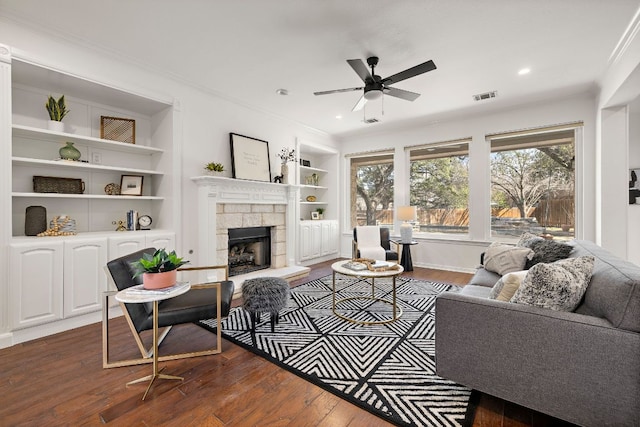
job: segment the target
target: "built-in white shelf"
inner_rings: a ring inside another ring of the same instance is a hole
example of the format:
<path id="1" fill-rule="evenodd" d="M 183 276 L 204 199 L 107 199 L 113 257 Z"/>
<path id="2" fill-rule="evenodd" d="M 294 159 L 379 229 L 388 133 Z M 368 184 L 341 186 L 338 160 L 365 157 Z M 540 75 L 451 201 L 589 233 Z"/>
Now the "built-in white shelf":
<path id="1" fill-rule="evenodd" d="M 164 197 L 154 196 L 136 196 L 114 195 L 83 194 L 50 193 L 20 192 L 13 192 L 11 197 L 28 198 L 36 198 L 81 199 L 97 199 L 120 200 L 164 200 Z"/>
<path id="2" fill-rule="evenodd" d="M 128 153 L 145 154 L 163 153 L 165 151 L 158 148 L 141 145 L 132 144 L 108 140 L 87 136 L 78 135 L 21 125 L 13 124 L 13 136 L 50 142 L 56 142 L 62 144 L 66 142 L 71 142 L 80 144 L 95 148 L 99 148 Z"/>
<path id="3" fill-rule="evenodd" d="M 161 171 L 120 167 L 114 166 L 99 165 L 76 161 L 60 160 L 58 161 L 19 157 L 12 157 L 12 161 L 13 165 L 32 166 L 44 166 L 65 169 L 71 168 L 95 171 L 109 171 L 122 172 L 140 175 L 165 175 Z"/>
<path id="4" fill-rule="evenodd" d="M 301 205 L 326 205 L 329 203 L 327 202 L 318 201 L 314 202 L 309 202 L 303 201 L 305 202 L 300 202 Z"/>
<path id="5" fill-rule="evenodd" d="M 317 189 L 324 190 L 328 189 L 328 187 L 312 185 L 301 185 L 298 187 L 308 189 Z"/>
<path id="6" fill-rule="evenodd" d="M 306 166 L 305 166 L 299 165 L 300 171 L 305 171 L 314 172 L 327 173 L 328 171 L 324 169 L 317 168 Z"/>

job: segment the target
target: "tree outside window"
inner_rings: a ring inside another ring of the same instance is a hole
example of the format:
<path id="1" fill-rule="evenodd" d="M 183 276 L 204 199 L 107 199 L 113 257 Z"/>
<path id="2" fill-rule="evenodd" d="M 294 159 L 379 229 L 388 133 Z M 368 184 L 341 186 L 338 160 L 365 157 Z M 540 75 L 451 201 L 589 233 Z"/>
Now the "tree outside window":
<path id="1" fill-rule="evenodd" d="M 410 149 L 410 204 L 417 207 L 418 218 L 414 226 L 414 231 L 431 233 L 462 234 L 468 233 L 469 219 L 468 201 L 469 197 L 469 163 L 468 140 L 464 140 Z"/>
<path id="2" fill-rule="evenodd" d="M 563 129 L 510 136 L 491 139 L 491 231 L 492 237 L 507 236 L 519 236 L 524 231 L 568 239 L 575 235 L 575 169 L 574 129 Z"/>
<path id="3" fill-rule="evenodd" d="M 393 153 L 386 153 L 363 157 L 351 157 L 350 173 L 351 177 L 351 223 L 352 227 L 364 225 L 384 225 L 393 229 L 394 168 L 393 161 Z"/>

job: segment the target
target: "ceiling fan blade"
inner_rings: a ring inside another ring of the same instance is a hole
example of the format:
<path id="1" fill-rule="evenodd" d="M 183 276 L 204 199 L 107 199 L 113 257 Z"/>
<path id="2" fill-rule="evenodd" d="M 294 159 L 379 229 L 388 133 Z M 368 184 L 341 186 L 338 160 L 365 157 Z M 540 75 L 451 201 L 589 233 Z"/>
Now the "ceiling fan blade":
<path id="1" fill-rule="evenodd" d="M 401 81 L 421 74 L 426 72 L 431 71 L 437 68 L 432 60 L 423 63 L 398 73 L 383 79 L 382 82 L 383 84 L 388 85 L 396 83 Z"/>
<path id="2" fill-rule="evenodd" d="M 420 94 L 400 89 L 396 88 L 385 88 L 384 91 L 385 94 L 409 101 L 413 101 L 418 98 Z"/>
<path id="3" fill-rule="evenodd" d="M 326 91 L 314 92 L 314 95 L 323 95 L 336 93 L 349 92 L 355 91 L 362 90 L 365 88 L 363 87 L 358 87 L 354 88 L 340 89 Z"/>
<path id="4" fill-rule="evenodd" d="M 354 107 L 353 106 L 352 112 L 358 111 L 362 109 L 366 103 L 367 101 L 363 94 L 360 98 Z"/>
<path id="5" fill-rule="evenodd" d="M 361 59 L 352 59 L 347 61 L 349 64 L 362 80 L 362 81 L 366 83 L 368 78 L 369 81 L 373 80 L 373 79 L 367 67 Z"/>

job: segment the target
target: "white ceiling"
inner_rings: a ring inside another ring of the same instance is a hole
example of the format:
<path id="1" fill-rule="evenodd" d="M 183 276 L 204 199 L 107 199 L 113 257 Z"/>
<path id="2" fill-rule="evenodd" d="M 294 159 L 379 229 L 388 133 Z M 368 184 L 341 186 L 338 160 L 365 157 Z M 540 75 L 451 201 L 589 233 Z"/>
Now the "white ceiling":
<path id="1" fill-rule="evenodd" d="M 77 42 L 110 53 L 261 110 L 267 111 L 338 136 L 415 120 L 436 121 L 455 111 L 478 112 L 591 89 L 607 68 L 609 58 L 640 4 L 638 0 L 264 0 L 82 0 L 0 0 L 0 15 L 56 33 Z M 375 73 L 386 77 L 432 58 L 438 69 L 398 83 L 394 87 L 423 94 L 414 103 L 385 96 L 383 117 L 380 104 L 369 105 L 365 112 L 382 120 L 375 124 L 363 124 L 363 112 L 350 112 L 361 95 L 355 92 L 316 96 L 312 92 L 361 86 L 361 81 L 345 60 L 360 58 L 364 61 L 373 54 L 381 58 Z M 498 98 L 474 103 L 472 95 L 497 89 Z M 275 94 L 278 88 L 288 89 L 288 97 Z M 519 77 L 518 71 L 527 66 L 532 72 Z"/>

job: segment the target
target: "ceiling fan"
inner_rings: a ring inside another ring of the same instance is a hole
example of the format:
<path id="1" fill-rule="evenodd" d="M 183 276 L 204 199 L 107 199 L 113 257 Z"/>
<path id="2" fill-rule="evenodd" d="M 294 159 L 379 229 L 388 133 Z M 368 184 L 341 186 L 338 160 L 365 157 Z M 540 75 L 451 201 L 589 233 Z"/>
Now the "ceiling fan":
<path id="1" fill-rule="evenodd" d="M 367 58 L 367 63 L 372 71 L 370 73 L 367 67 L 361 59 L 355 59 L 347 60 L 347 62 L 364 82 L 366 86 L 360 87 L 314 92 L 314 95 L 321 95 L 364 90 L 363 95 L 354 107 L 352 111 L 360 110 L 368 100 L 373 100 L 381 97 L 383 93 L 392 96 L 409 101 L 413 101 L 418 98 L 420 94 L 388 86 L 392 85 L 401 81 L 436 69 L 436 66 L 432 60 L 423 63 L 388 77 L 382 78 L 375 74 L 375 68 L 378 64 L 379 58 L 375 56 Z"/>

